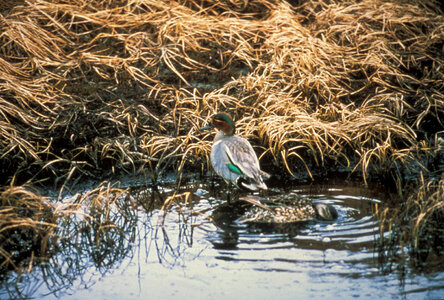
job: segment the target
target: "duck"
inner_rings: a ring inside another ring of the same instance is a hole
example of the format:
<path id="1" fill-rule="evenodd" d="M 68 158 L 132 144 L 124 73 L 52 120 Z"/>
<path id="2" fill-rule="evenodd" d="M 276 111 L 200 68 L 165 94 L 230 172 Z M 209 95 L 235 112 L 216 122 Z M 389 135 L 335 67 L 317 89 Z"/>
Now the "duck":
<path id="1" fill-rule="evenodd" d="M 251 191 L 268 190 L 267 186 L 264 182 L 264 179 L 269 179 L 270 175 L 261 169 L 259 163 L 257 156 L 248 140 L 239 136 L 235 135 L 235 123 L 229 114 L 225 112 L 219 112 L 211 117 L 210 124 L 200 128 L 201 131 L 215 129 L 218 131 L 214 139 L 210 156 L 212 166 L 215 172 L 224 179 L 227 183 L 232 184 L 243 190 Z M 301 198 L 297 193 L 293 192 L 281 193 L 267 197 L 262 197 L 255 195 L 250 195 L 238 198 L 238 205 L 234 207 L 232 202 L 228 204 L 230 213 L 233 217 L 233 207 L 235 208 L 236 215 L 241 215 L 238 219 L 239 223 L 270 224 L 289 224 L 314 220 L 331 221 L 335 220 L 338 216 L 338 212 L 332 205 L 323 203 L 316 203 L 310 199 Z"/>
<path id="2" fill-rule="evenodd" d="M 241 223 L 286 224 L 319 220 L 324 221 L 335 221 L 338 217 L 338 213 L 335 207 L 326 203 L 315 203 L 312 199 L 302 198 L 295 192 L 288 192 L 279 194 L 265 198 L 254 195 L 249 195 L 238 199 L 242 202 L 248 204 L 238 221 Z"/>
<path id="3" fill-rule="evenodd" d="M 213 129 L 217 129 L 217 133 L 214 139 L 210 157 L 212 166 L 215 172 L 225 180 L 229 184 L 233 184 L 242 190 L 254 192 L 261 190 L 267 190 L 267 186 L 263 180 L 270 178 L 269 174 L 261 170 L 257 156 L 250 143 L 245 138 L 235 135 L 235 124 L 231 116 L 225 112 L 220 112 L 212 116 L 210 124 L 199 129 L 202 131 Z"/>

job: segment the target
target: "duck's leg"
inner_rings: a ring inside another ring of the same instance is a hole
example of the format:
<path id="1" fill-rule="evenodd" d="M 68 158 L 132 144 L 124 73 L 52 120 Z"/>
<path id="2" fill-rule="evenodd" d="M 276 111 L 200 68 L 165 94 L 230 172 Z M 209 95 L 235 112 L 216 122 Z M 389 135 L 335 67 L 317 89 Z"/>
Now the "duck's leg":
<path id="1" fill-rule="evenodd" d="M 227 185 L 227 202 L 229 205 L 232 204 L 231 197 L 232 199 L 231 195 L 232 185 L 233 184 L 229 183 Z"/>
<path id="2" fill-rule="evenodd" d="M 234 184 L 230 190 L 231 192 L 231 204 L 232 204 L 238 201 L 241 193 L 241 189 L 240 191 L 236 186 L 235 188 Z"/>
<path id="3" fill-rule="evenodd" d="M 236 186 L 230 182 L 229 184 L 228 182 L 227 199 L 228 204 L 234 204 L 239 198 L 239 194 L 240 192 L 238 188 L 236 188 Z"/>

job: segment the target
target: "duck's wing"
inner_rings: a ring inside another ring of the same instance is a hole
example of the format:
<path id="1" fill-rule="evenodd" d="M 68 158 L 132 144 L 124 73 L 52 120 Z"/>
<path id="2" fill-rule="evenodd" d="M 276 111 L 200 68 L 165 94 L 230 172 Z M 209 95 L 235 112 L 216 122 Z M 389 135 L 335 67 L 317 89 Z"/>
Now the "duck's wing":
<path id="1" fill-rule="evenodd" d="M 230 171 L 239 175 L 243 180 L 243 186 L 251 190 L 257 190 L 258 188 L 265 189 L 267 188 L 262 179 L 262 176 L 267 177 L 268 174 L 260 170 L 259 161 L 251 145 L 247 140 L 240 137 L 235 137 L 234 139 L 230 139 L 228 143 L 224 144 L 224 152 L 226 153 L 228 160 L 227 166 Z"/>
<path id="2" fill-rule="evenodd" d="M 247 177 L 253 178 L 257 176 L 260 171 L 259 164 L 257 157 L 250 143 L 246 140 L 237 136 L 235 139 L 230 139 L 228 143 L 224 144 L 225 149 L 224 149 L 229 161 L 228 167 L 233 171 Z"/>

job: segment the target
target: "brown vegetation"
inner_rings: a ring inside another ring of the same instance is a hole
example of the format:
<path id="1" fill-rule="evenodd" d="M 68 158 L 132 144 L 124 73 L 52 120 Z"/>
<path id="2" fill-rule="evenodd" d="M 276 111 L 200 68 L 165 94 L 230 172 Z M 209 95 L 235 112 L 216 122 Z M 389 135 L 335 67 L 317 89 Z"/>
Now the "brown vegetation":
<path id="1" fill-rule="evenodd" d="M 52 204 L 49 199 L 21 187 L 11 187 L 2 190 L 0 194 L 0 274 L 4 275 L 6 271 L 12 269 L 18 272 L 30 272 L 35 264 L 43 261 L 49 262 L 53 253 L 74 251 L 81 252 L 73 254 L 66 253 L 66 257 L 81 259 L 89 256 L 98 266 L 118 260 L 125 254 L 116 252 L 129 251 L 129 247 L 120 245 L 130 243 L 130 237 L 125 237 L 135 227 L 137 212 L 136 206 L 126 189 L 112 187 L 107 183 L 82 194 L 76 194 L 69 198 L 64 199 L 63 203 Z M 95 258 L 93 251 L 100 251 L 101 255 Z M 79 268 L 82 263 L 79 264 L 72 268 Z"/>
<path id="2" fill-rule="evenodd" d="M 107 170 L 137 172 L 143 166 L 159 172 L 161 165 L 168 168 L 207 165 L 208 139 L 196 131 L 209 116 L 220 109 L 234 112 L 240 135 L 259 138 L 267 156 L 292 172 L 294 163 L 303 158 L 320 166 L 332 167 L 332 163 L 341 164 L 363 172 L 364 178 L 368 170 L 385 172 L 401 168 L 406 160 L 415 160 L 417 152 L 426 152 L 433 146 L 432 139 L 443 128 L 441 119 L 444 108 L 442 62 L 444 18 L 432 1 L 426 6 L 413 2 L 376 3 L 372 1 L 345 3 L 310 1 L 294 6 L 282 1 L 223 2 L 99 1 L 33 1 L 15 7 L 1 18 L 0 88 L 1 92 L 1 173 L 21 180 L 44 177 L 73 179 Z"/>
<path id="3" fill-rule="evenodd" d="M 2 184 L 20 184 L 26 181 L 46 180 L 60 185 L 89 177 L 123 172 L 139 173 L 145 170 L 155 179 L 166 170 L 209 170 L 210 137 L 197 131 L 216 111 L 227 111 L 234 115 L 239 134 L 249 139 L 256 146 L 266 170 L 281 174 L 303 172 L 312 176 L 313 171 L 344 169 L 349 173 L 360 173 L 365 182 L 372 175 L 395 181 L 400 192 L 405 175 L 425 174 L 425 181 L 441 172 L 442 151 L 438 142 L 443 133 L 444 91 L 443 55 L 444 17 L 437 1 L 346 1 L 324 0 L 300 1 L 164 1 L 122 0 L 118 1 L 80 0 L 34 0 L 23 2 L 6 1 L 0 9 L 0 167 Z M 442 198 L 441 205 L 429 204 L 442 211 Z"/>
<path id="4" fill-rule="evenodd" d="M 385 238 L 381 235 L 379 245 L 381 252 L 380 258 L 386 265 L 387 270 L 391 272 L 391 266 L 405 251 L 404 247 L 408 248 L 408 254 L 412 256 L 410 263 L 416 267 L 424 268 L 424 262 L 428 260 L 432 253 L 432 257 L 441 257 L 444 250 L 444 231 L 443 222 L 444 216 L 444 173 L 440 179 L 425 181 L 422 175 L 416 184 L 412 184 L 406 189 L 409 193 L 405 201 L 398 203 L 393 207 L 386 208 L 378 213 L 380 220 L 380 232 L 391 231 L 390 237 Z"/>
<path id="5" fill-rule="evenodd" d="M 10 187 L 2 190 L 0 194 L 0 262 L 0 274 L 11 268 L 18 269 L 18 266 L 31 270 L 34 260 L 47 255 L 49 246 L 48 245 L 53 237 L 53 233 L 57 226 L 54 214 L 54 207 L 46 199 L 20 187 Z M 28 265 L 23 266 L 22 261 L 25 261 Z"/>

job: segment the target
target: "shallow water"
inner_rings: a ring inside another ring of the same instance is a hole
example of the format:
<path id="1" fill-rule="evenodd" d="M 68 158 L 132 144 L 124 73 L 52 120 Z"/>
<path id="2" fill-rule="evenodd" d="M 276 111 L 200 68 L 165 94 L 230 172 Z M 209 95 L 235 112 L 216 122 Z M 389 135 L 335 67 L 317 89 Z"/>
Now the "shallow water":
<path id="1" fill-rule="evenodd" d="M 328 222 L 308 222 L 279 227 L 250 225 L 239 223 L 224 207 L 226 201 L 225 186 L 196 182 L 182 186 L 180 193 L 190 193 L 187 204 L 174 202 L 166 214 L 160 209 L 146 211 L 144 204 L 133 214 L 124 218 L 118 217 L 113 220 L 120 229 L 102 238 L 100 243 L 87 234 L 78 241 L 64 242 L 59 253 L 18 280 L 13 274 L 1 287 L 0 294 L 1 299 L 24 297 L 43 299 L 170 299 L 308 299 L 352 299 L 442 299 L 444 295 L 444 273 L 442 269 L 417 272 L 407 267 L 393 266 L 391 272 L 386 272 L 380 263 L 376 245 L 380 236 L 378 223 L 373 214 L 384 202 L 384 194 L 348 183 L 297 185 L 269 192 L 274 194 L 296 191 L 300 196 L 331 204 L 338 210 L 339 216 L 337 220 Z M 164 200 L 174 192 L 173 185 L 166 183 L 160 189 L 159 194 Z M 138 194 L 132 196 L 146 202 L 153 198 L 150 190 L 138 189 Z"/>

